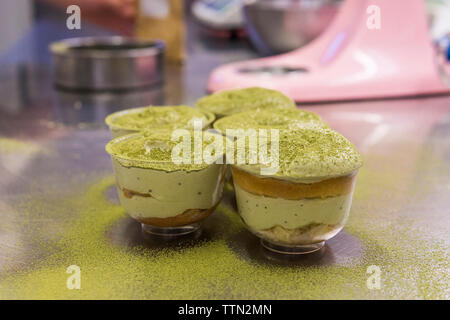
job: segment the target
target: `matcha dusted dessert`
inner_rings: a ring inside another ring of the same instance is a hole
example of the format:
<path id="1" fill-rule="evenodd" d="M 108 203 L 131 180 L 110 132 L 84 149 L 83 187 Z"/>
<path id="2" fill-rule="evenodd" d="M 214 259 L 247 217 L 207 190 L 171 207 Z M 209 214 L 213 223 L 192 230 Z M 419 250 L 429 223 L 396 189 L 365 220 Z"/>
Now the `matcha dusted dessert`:
<path id="1" fill-rule="evenodd" d="M 109 127 L 113 138 L 128 134 L 137 132 L 148 129 L 165 129 L 172 130 L 182 128 L 193 129 L 192 124 L 193 119 L 202 119 L 203 128 L 208 128 L 215 118 L 214 114 L 204 111 L 181 105 L 182 106 L 152 106 L 129 109 L 113 113 L 104 120 Z"/>
<path id="2" fill-rule="evenodd" d="M 217 118 L 219 118 L 242 112 L 254 110 L 295 108 L 296 106 L 295 102 L 285 95 L 278 91 L 256 87 L 252 87 L 252 88 L 229 90 L 218 92 L 202 98 L 197 101 L 195 107 L 201 110 L 211 112 L 215 114 Z"/>
<path id="3" fill-rule="evenodd" d="M 257 110 L 244 112 L 225 117 L 218 120 L 214 123 L 214 128 L 223 134 L 229 129 L 293 129 L 309 127 L 318 127 L 327 128 L 328 126 L 316 113 L 298 109 L 292 109 Z"/>
<path id="4" fill-rule="evenodd" d="M 224 153 L 224 148 L 213 148 L 215 142 L 221 142 L 217 145 L 224 146 L 224 138 L 219 135 L 207 132 L 186 130 L 181 130 L 182 136 L 173 140 L 173 130 L 152 130 L 115 138 L 106 146 L 106 150 L 112 157 L 120 203 L 132 217 L 143 224 L 143 229 L 151 233 L 176 234 L 193 232 L 198 228 L 197 222 L 203 219 L 213 212 L 221 199 L 224 181 L 225 164 L 216 164 L 216 160 L 222 157 Z M 205 158 L 204 150 L 211 150 L 209 158 Z"/>
<path id="5" fill-rule="evenodd" d="M 276 172 L 266 175 L 261 174 L 264 165 L 245 163 L 232 166 L 234 184 L 239 212 L 244 222 L 253 233 L 262 238 L 263 245 L 272 250 L 290 253 L 305 253 L 320 249 L 325 241 L 336 235 L 343 227 L 349 214 L 357 170 L 362 166 L 362 158 L 352 143 L 335 131 L 325 128 L 305 128 L 307 129 L 284 130 L 279 131 L 278 166 Z"/>
<path id="6" fill-rule="evenodd" d="M 280 130 L 279 135 L 278 150 L 279 156 L 278 171 L 272 175 L 274 177 L 304 183 L 317 182 L 332 177 L 344 176 L 349 173 L 359 168 L 362 164 L 362 157 L 351 142 L 334 130 L 326 128 L 304 128 L 306 129 L 286 130 Z M 259 164 L 240 164 L 239 168 L 254 174 L 258 174 L 265 165 Z M 268 140 L 268 149 L 270 149 L 270 140 Z"/>

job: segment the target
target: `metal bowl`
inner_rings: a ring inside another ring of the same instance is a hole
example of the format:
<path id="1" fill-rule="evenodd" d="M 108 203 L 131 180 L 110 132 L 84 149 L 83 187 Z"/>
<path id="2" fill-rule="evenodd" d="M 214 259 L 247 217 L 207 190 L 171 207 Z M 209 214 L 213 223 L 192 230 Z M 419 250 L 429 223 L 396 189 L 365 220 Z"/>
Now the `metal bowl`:
<path id="1" fill-rule="evenodd" d="M 261 1 L 252 2 L 244 6 L 244 14 L 246 30 L 253 44 L 259 52 L 266 55 L 287 52 L 298 48 L 308 43 L 315 38 L 326 29 L 337 12 L 341 1 L 339 0 L 259 0 Z"/>
<path id="2" fill-rule="evenodd" d="M 85 38 L 73 38 L 55 42 L 50 45 L 53 60 L 54 78 L 55 84 L 62 87 L 72 89 L 99 90 L 119 90 L 150 86 L 161 83 L 163 79 L 164 51 L 165 47 L 163 41 L 144 41 L 120 37 L 107 37 L 95 38 L 87 37 Z"/>

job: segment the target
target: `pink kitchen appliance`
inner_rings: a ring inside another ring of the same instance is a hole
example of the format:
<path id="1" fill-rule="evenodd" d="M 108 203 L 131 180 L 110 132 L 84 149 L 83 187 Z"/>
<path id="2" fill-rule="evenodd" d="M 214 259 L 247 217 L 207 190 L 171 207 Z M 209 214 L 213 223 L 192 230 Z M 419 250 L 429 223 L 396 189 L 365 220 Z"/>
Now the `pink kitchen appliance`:
<path id="1" fill-rule="evenodd" d="M 279 90 L 298 102 L 310 102 L 352 100 L 414 96 L 449 93 L 450 89 L 441 79 L 436 62 L 436 53 L 429 34 L 424 0 L 345 0 L 342 5 L 340 11 L 327 29 L 315 40 L 301 48 L 285 54 L 224 65 L 217 68 L 212 72 L 208 81 L 208 90 L 212 92 L 221 90 L 259 86 Z"/>

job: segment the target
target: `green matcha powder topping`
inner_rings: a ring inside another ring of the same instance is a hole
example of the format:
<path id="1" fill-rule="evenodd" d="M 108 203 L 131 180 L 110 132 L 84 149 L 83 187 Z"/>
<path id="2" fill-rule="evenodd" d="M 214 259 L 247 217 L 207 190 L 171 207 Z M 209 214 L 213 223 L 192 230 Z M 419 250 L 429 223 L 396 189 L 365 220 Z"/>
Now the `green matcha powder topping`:
<path id="1" fill-rule="evenodd" d="M 205 127 L 214 120 L 214 115 L 188 106 L 166 106 L 162 107 L 150 106 L 148 107 L 132 109 L 115 113 L 107 117 L 106 122 L 108 125 L 124 129 L 136 130 L 140 130 L 152 128 L 165 129 L 192 128 L 192 119 L 197 118 L 203 119 L 203 127 Z"/>
<path id="2" fill-rule="evenodd" d="M 215 160 L 224 154 L 225 140 L 221 135 L 203 131 L 182 130 L 187 134 L 172 140 L 172 130 L 148 130 L 137 134 L 128 135 L 114 139 L 106 146 L 106 151 L 119 161 L 120 164 L 127 167 L 137 167 L 168 171 L 194 171 L 203 169 L 211 165 L 203 157 L 204 150 L 209 150 L 211 155 Z M 173 148 L 178 148 L 178 155 L 183 158 L 183 151 L 190 156 L 190 163 L 176 163 L 173 158 L 172 154 Z M 214 144 L 221 140 L 222 148 L 214 148 Z M 200 163 L 195 161 L 195 159 L 201 159 Z M 185 138 L 188 144 L 183 144 Z M 184 147 L 189 145 L 190 141 L 190 149 Z"/>
<path id="3" fill-rule="evenodd" d="M 279 131 L 279 169 L 272 177 L 299 179 L 305 179 L 328 178 L 346 175 L 361 167 L 363 162 L 362 157 L 351 142 L 334 130 L 326 128 L 302 128 L 304 129 L 282 130 Z M 262 165 L 258 164 L 249 164 L 248 163 L 238 166 L 248 171 L 258 174 Z M 267 149 L 270 156 L 271 144 L 271 139 L 269 134 Z M 240 146 L 237 143 L 237 150 Z"/>
<path id="4" fill-rule="evenodd" d="M 252 87 L 252 88 L 222 91 L 202 98 L 197 101 L 195 106 L 197 108 L 211 112 L 219 116 L 225 116 L 241 112 L 259 109 L 268 109 L 295 108 L 296 104 L 291 99 L 280 92 L 273 90 L 256 87 Z"/>
<path id="5" fill-rule="evenodd" d="M 256 110 L 239 113 L 220 119 L 214 123 L 214 128 L 225 134 L 226 129 L 247 129 L 251 128 L 256 129 L 292 129 L 308 127 L 321 127 L 325 128 L 329 126 L 315 113 L 298 109 L 275 109 L 271 110 Z"/>

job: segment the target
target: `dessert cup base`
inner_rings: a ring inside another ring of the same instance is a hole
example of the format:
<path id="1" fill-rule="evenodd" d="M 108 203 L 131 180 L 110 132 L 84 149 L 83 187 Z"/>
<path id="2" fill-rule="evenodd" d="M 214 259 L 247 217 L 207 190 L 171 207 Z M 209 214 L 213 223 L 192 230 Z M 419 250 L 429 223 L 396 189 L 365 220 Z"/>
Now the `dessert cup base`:
<path id="1" fill-rule="evenodd" d="M 311 244 L 303 245 L 291 245 L 275 243 L 261 238 L 261 245 L 265 248 L 269 250 L 277 253 L 293 255 L 298 255 L 312 253 L 321 249 L 325 245 L 325 241 L 320 242 Z"/>
<path id="2" fill-rule="evenodd" d="M 147 234 L 155 235 L 163 237 L 173 237 L 186 235 L 195 232 L 200 229 L 200 224 L 198 223 L 194 223 L 189 225 L 174 227 L 159 227 L 145 224 L 141 223 L 142 231 Z"/>

